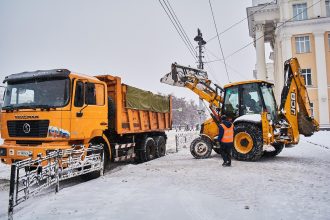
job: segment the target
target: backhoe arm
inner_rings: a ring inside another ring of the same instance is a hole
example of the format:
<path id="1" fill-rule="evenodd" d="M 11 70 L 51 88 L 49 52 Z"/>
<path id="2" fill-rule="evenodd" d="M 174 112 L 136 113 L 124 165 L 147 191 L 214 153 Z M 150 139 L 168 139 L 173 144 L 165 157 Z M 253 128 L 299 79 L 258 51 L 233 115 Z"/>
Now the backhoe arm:
<path id="1" fill-rule="evenodd" d="M 290 125 L 291 131 L 291 135 L 293 138 L 292 143 L 294 144 L 298 143 L 299 139 L 299 134 L 302 134 L 306 136 L 310 136 L 319 129 L 319 124 L 313 117 L 311 113 L 311 107 L 307 89 L 305 85 L 304 79 L 301 73 L 300 67 L 297 58 L 291 58 L 285 62 L 284 66 L 285 78 L 285 83 L 282 92 L 281 96 L 280 115 L 285 117 Z"/>

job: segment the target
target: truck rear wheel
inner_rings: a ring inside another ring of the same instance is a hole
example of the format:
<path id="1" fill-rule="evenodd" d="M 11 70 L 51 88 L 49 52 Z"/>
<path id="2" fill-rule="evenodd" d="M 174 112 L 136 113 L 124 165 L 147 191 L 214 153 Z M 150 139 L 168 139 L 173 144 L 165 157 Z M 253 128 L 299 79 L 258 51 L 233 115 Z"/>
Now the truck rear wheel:
<path id="1" fill-rule="evenodd" d="M 201 137 L 199 137 L 192 141 L 191 145 L 190 146 L 190 151 L 193 156 L 197 159 L 205 159 L 210 157 L 212 150 L 212 146 L 211 142 Z"/>
<path id="2" fill-rule="evenodd" d="M 232 151 L 232 157 L 238 160 L 249 161 L 255 161 L 261 158 L 261 157 L 263 153 L 263 146 L 261 126 L 255 124 L 249 123 L 241 123 L 234 126 L 234 147 Z"/>
<path id="3" fill-rule="evenodd" d="M 283 149 L 284 148 L 284 144 L 280 143 L 277 143 L 272 145 L 275 149 L 275 151 L 267 152 L 266 150 L 263 154 L 264 156 L 269 157 L 274 157 L 278 155 Z"/>
<path id="4" fill-rule="evenodd" d="M 156 145 L 154 139 L 150 137 L 146 137 L 142 142 L 138 150 L 138 156 L 137 161 L 141 163 L 142 162 L 150 161 L 156 157 Z"/>
<path id="5" fill-rule="evenodd" d="M 153 140 L 155 140 L 156 148 L 156 157 L 160 157 L 165 156 L 166 152 L 166 141 L 164 137 L 165 136 L 158 136 Z"/>

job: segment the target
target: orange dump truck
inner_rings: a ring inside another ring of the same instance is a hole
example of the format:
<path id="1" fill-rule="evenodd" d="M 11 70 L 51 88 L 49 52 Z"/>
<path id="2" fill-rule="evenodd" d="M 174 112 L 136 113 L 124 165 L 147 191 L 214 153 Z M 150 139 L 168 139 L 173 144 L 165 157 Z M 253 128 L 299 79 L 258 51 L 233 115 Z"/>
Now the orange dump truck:
<path id="1" fill-rule="evenodd" d="M 147 161 L 165 155 L 166 147 L 166 136 L 165 131 L 171 128 L 171 97 L 157 95 L 121 83 L 121 78 L 116 76 L 104 75 L 93 77 L 75 73 L 65 69 L 57 69 L 45 71 L 25 72 L 7 76 L 4 81 L 7 85 L 3 106 L 1 112 L 1 136 L 5 141 L 0 147 L 0 157 L 1 161 L 8 164 L 30 157 L 36 158 L 40 154 L 44 156 L 48 152 L 59 149 L 68 149 L 75 145 L 103 144 L 105 156 L 105 162 L 129 160 L 134 159 L 139 162 Z"/>

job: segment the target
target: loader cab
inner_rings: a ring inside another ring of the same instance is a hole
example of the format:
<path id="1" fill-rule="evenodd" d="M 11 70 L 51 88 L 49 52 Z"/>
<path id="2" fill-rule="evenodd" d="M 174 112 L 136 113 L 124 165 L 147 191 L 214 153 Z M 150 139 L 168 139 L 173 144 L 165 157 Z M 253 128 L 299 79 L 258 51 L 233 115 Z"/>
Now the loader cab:
<path id="1" fill-rule="evenodd" d="M 224 98 L 224 103 L 222 107 L 222 114 L 225 114 L 235 119 L 240 116 L 245 115 L 260 114 L 265 111 L 269 113 L 271 120 L 276 120 L 277 105 L 276 104 L 273 92 L 273 84 L 264 81 L 258 80 L 251 81 L 245 81 L 226 85 L 224 89 L 225 89 Z"/>

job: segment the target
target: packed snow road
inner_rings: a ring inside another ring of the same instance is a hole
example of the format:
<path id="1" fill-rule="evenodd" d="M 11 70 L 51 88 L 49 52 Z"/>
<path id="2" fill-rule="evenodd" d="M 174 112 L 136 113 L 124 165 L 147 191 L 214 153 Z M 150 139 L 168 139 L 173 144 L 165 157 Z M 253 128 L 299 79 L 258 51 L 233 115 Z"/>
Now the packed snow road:
<path id="1" fill-rule="evenodd" d="M 14 219 L 159 219 L 281 219 L 329 219 L 330 189 L 330 132 L 320 132 L 311 138 L 303 138 L 299 145 L 293 148 L 283 150 L 281 154 L 275 158 L 264 158 L 258 162 L 246 162 L 232 161 L 232 167 L 223 168 L 221 157 L 214 153 L 210 159 L 200 160 L 193 159 L 187 148 L 183 148 L 177 153 L 171 153 L 165 157 L 142 164 L 135 165 L 131 164 L 117 167 L 102 177 L 88 182 L 84 182 L 77 179 L 63 184 L 64 188 L 57 194 L 52 192 L 44 193 L 19 206 L 15 211 Z M 0 179 L 0 218 L 5 219 L 7 214 L 8 194 L 8 183 L 6 170 L 2 164 Z"/>

